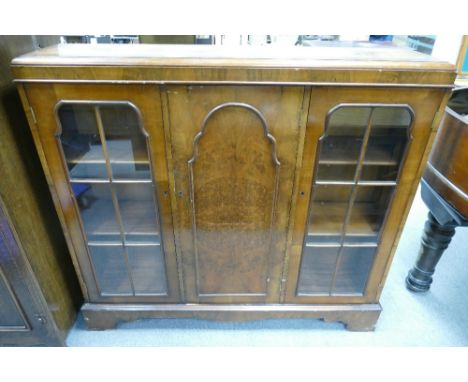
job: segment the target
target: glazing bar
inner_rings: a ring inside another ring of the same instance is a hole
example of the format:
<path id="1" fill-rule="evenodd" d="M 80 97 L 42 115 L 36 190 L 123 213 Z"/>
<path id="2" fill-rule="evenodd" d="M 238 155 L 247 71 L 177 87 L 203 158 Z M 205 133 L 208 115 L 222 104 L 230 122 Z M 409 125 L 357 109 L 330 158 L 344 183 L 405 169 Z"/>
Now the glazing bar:
<path id="1" fill-rule="evenodd" d="M 335 265 L 335 268 L 330 286 L 329 293 L 331 296 L 335 287 L 337 274 L 339 268 L 341 263 L 344 242 L 347 229 L 351 215 L 352 208 L 356 197 L 358 181 L 360 177 L 362 170 L 365 155 L 372 125 L 372 118 L 375 108 L 376 107 L 371 107 L 367 125 L 365 132 L 357 166 L 355 172 L 353 185 L 346 212 L 344 221 L 341 232 L 340 245 Z"/>
<path id="2" fill-rule="evenodd" d="M 102 146 L 103 153 L 106 163 L 106 169 L 109 180 L 109 182 L 112 200 L 120 233 L 124 254 L 125 262 L 132 290 L 132 294 L 135 295 L 135 291 L 133 279 L 130 268 L 128 254 L 127 250 L 125 246 L 125 235 L 119 206 L 115 188 L 112 174 L 112 170 L 109 158 L 106 139 L 101 117 L 99 109 L 99 106 L 94 106 L 95 116 L 100 137 Z"/>
<path id="3" fill-rule="evenodd" d="M 110 183 L 109 179 L 87 178 L 71 178 L 70 181 L 72 183 L 92 183 L 90 184 L 99 183 Z M 123 179 L 117 179 L 119 180 L 114 179 L 111 183 L 118 184 L 148 184 L 152 183 L 152 180 L 148 180 L 144 179 L 143 180 Z"/>
<path id="4" fill-rule="evenodd" d="M 357 184 L 357 185 L 362 186 L 396 186 L 398 182 L 394 181 L 356 181 L 358 182 L 352 181 L 315 181 L 316 186 L 317 185 L 349 185 L 353 186 Z"/>

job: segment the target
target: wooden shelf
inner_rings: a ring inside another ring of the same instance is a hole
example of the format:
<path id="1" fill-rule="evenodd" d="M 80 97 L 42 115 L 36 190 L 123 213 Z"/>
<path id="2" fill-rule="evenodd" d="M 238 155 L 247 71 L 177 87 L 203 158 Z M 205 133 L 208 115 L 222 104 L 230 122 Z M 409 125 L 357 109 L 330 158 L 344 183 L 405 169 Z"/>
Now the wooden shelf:
<path id="1" fill-rule="evenodd" d="M 151 179 L 150 167 L 150 163 L 145 153 L 139 152 L 133 153 L 132 147 L 129 141 L 109 141 L 108 146 L 112 175 L 114 179 Z M 106 164 L 100 145 L 91 145 L 89 150 L 85 155 L 67 158 L 67 163 L 72 181 L 79 181 L 85 179 L 108 179 Z"/>
<path id="2" fill-rule="evenodd" d="M 342 135 L 338 136 L 328 136 L 322 141 L 319 159 L 319 164 L 338 165 L 348 165 L 357 164 L 362 144 L 362 140 L 359 136 L 349 135 Z M 403 136 L 399 135 L 372 135 L 369 139 L 363 163 L 366 165 L 377 165 L 381 166 L 388 165 L 393 166 L 398 164 L 398 155 L 395 155 L 395 150 L 399 147 L 402 142 Z"/>
<path id="3" fill-rule="evenodd" d="M 340 233 L 343 228 L 344 220 L 348 203 L 339 203 L 325 202 L 322 204 L 314 203 L 312 207 L 313 214 L 309 226 L 309 235 L 324 235 L 336 233 Z M 382 214 L 382 210 L 378 208 L 375 203 L 369 203 L 355 202 L 351 212 L 351 217 L 346 230 L 346 234 L 351 234 L 373 235 L 379 232 L 380 228 L 379 221 Z"/>
<path id="4" fill-rule="evenodd" d="M 72 185 L 73 183 L 80 184 L 109 184 L 111 183 L 109 179 L 101 178 L 103 179 L 79 178 L 73 178 L 69 180 Z M 112 183 L 119 184 L 152 184 L 152 180 L 150 179 L 125 179 L 121 178 L 123 179 L 114 179 L 113 178 Z"/>
<path id="5" fill-rule="evenodd" d="M 107 142 L 107 147 L 110 158 L 110 163 L 123 164 L 149 164 L 148 155 L 146 151 L 140 150 L 135 152 L 129 140 L 112 140 Z M 67 158 L 67 163 L 76 164 L 84 163 L 91 164 L 106 164 L 101 145 L 90 145 L 89 151 L 84 154 L 85 155 Z"/>
<path id="6" fill-rule="evenodd" d="M 349 144 L 350 140 L 347 138 L 343 140 L 348 144 L 339 143 L 341 144 L 333 147 L 322 147 L 319 160 L 319 164 L 336 165 L 348 165 L 357 164 L 361 147 L 360 144 L 354 146 Z M 398 164 L 397 160 L 394 159 L 393 154 L 390 150 L 385 150 L 380 147 L 368 146 L 367 148 L 365 157 L 363 163 L 365 165 L 394 166 Z"/>
<path id="7" fill-rule="evenodd" d="M 343 186 L 351 186 L 355 184 L 359 186 L 387 187 L 392 186 L 396 186 L 398 182 L 394 181 L 383 181 L 377 180 L 373 181 L 369 180 L 361 180 L 357 182 L 352 181 L 330 180 L 318 180 L 313 183 L 317 185 L 318 185 Z"/>
<path id="8" fill-rule="evenodd" d="M 305 245 L 308 247 L 341 247 L 341 233 L 321 233 L 309 232 L 306 238 Z M 345 235 L 342 246 L 350 246 L 373 247 L 377 246 L 378 234 L 376 233 L 349 233 Z"/>

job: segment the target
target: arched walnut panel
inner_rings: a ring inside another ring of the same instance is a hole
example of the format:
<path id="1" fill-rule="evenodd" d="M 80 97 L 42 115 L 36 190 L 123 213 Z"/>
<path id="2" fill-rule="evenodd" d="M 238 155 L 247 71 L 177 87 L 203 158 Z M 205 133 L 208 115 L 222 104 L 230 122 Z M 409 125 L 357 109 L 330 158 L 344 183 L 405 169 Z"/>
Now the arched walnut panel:
<path id="1" fill-rule="evenodd" d="M 188 161 L 190 180 L 190 195 L 197 289 L 199 296 L 227 295 L 234 296 L 251 295 L 266 296 L 269 270 L 269 257 L 273 243 L 280 164 L 276 152 L 276 141 L 270 133 L 265 119 L 259 110 L 246 103 L 228 102 L 215 107 L 206 115 L 200 131 L 195 137 L 193 145 L 193 157 Z"/>

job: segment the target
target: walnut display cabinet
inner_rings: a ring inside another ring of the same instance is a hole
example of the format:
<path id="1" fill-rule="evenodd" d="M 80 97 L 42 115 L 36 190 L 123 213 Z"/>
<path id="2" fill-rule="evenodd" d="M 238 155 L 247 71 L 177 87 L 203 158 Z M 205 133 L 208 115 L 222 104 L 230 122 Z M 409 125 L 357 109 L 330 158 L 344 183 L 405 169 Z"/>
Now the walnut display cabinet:
<path id="1" fill-rule="evenodd" d="M 242 320 L 277 317 L 305 317 L 344 322 L 350 330 L 372 330 L 381 311 L 379 297 L 444 105 L 455 78 L 455 67 L 421 54 L 389 47 L 349 45 L 283 48 L 280 52 L 270 47 L 236 49 L 210 46 L 142 46 L 64 45 L 37 51 L 12 60 L 12 68 L 86 301 L 81 310 L 90 329 L 110 328 L 120 321 L 156 317 L 193 317 L 224 320 Z"/>

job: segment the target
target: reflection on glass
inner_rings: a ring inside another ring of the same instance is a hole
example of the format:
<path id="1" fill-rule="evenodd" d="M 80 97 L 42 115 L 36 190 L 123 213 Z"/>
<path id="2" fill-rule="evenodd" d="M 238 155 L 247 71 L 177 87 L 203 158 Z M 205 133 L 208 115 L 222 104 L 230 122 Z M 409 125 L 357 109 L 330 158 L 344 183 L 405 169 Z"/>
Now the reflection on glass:
<path id="1" fill-rule="evenodd" d="M 298 286 L 298 295 L 307 294 L 328 295 L 330 290 L 330 281 L 333 277 L 336 261 L 337 260 L 340 247 L 337 245 L 333 246 L 313 247 L 306 246 L 303 251 Z"/>
<path id="2" fill-rule="evenodd" d="M 360 246 L 352 247 L 344 246 L 341 251 L 341 257 L 336 276 L 336 281 L 333 292 L 335 294 L 361 294 L 365 287 L 369 271 L 373 261 L 376 250 L 376 247 L 370 247 Z"/>
<path id="3" fill-rule="evenodd" d="M 98 283 L 100 290 L 103 295 L 132 295 L 132 287 L 125 260 L 123 245 L 109 245 L 105 246 L 89 244 L 89 249 Z"/>
<path id="4" fill-rule="evenodd" d="M 115 185 L 118 202 L 121 215 L 122 223 L 126 242 L 146 242 L 159 243 L 159 231 L 157 222 L 154 202 L 153 197 L 153 187 L 151 183 L 147 183 L 137 184 L 131 183 L 119 184 Z"/>
<path id="5" fill-rule="evenodd" d="M 118 221 L 115 214 L 115 210 L 113 202 L 112 195 L 109 183 L 82 183 L 72 182 L 71 186 L 78 204 L 85 233 L 89 241 L 99 241 L 120 242 L 121 240 Z"/>
<path id="6" fill-rule="evenodd" d="M 346 108 L 340 108 L 331 114 L 328 120 L 327 129 L 327 133 L 321 140 L 320 147 L 321 147 L 319 163 L 316 178 L 318 180 L 330 180 L 334 179 L 345 180 L 353 180 L 366 128 L 368 123 L 370 112 L 369 108 L 361 107 L 355 107 L 351 115 Z"/>
<path id="7" fill-rule="evenodd" d="M 362 294 L 373 262 L 383 224 L 395 187 L 409 137 L 409 129 L 412 122 L 412 115 L 408 107 L 396 105 L 371 105 L 367 106 L 344 105 L 334 109 L 328 117 L 324 135 L 320 140 L 317 165 L 310 205 L 308 229 L 303 252 L 297 294 L 302 295 L 326 294 L 331 295 Z"/>
<path id="8" fill-rule="evenodd" d="M 137 116 L 133 109 L 129 105 L 123 106 L 108 105 L 100 108 L 101 119 L 105 133 L 108 153 L 114 179 L 150 179 L 150 169 L 145 135 L 141 130 Z"/>
<path id="9" fill-rule="evenodd" d="M 347 209 L 347 202 L 349 199 L 352 188 L 351 186 L 321 185 L 315 185 L 313 191 L 313 197 L 310 209 L 311 211 L 308 238 L 308 242 L 313 243 L 339 243 Z"/>
<path id="10" fill-rule="evenodd" d="M 133 277 L 135 290 L 137 294 L 164 294 L 166 291 L 166 278 L 164 266 L 164 260 L 159 245 L 152 246 L 134 245 L 128 245 L 127 249 L 129 258 L 129 261 Z"/>
<path id="11" fill-rule="evenodd" d="M 377 243 L 378 235 L 382 226 L 385 216 L 393 191 L 393 187 L 363 186 L 357 186 L 355 190 L 355 196 L 350 213 L 349 220 L 346 233 L 350 236 L 357 235 L 367 235 L 367 242 L 372 242 Z M 344 241 L 347 242 L 347 235 Z"/>
<path id="12" fill-rule="evenodd" d="M 152 180 L 145 132 L 140 123 L 137 111 L 127 103 L 75 103 L 62 103 L 57 110 L 61 128 L 60 140 L 70 176 L 71 187 L 77 203 L 88 244 L 90 256 L 98 285 L 102 295 L 146 295 L 167 293 L 164 257 L 161 251 L 160 229 L 158 222 L 155 195 Z"/>
<path id="13" fill-rule="evenodd" d="M 106 179 L 107 176 L 104 156 L 95 115 L 94 108 L 80 104 L 62 104 L 58 110 L 58 115 L 61 125 L 61 129 L 60 140 L 70 174 L 71 178 L 95 178 Z"/>
<path id="14" fill-rule="evenodd" d="M 408 138 L 408 128 L 411 123 L 411 115 L 407 108 L 400 107 L 388 108 L 381 107 L 373 109 L 372 118 L 372 128 L 370 131 L 369 138 L 365 154 L 362 180 L 385 180 L 394 181 L 397 179 L 398 171 L 406 146 Z"/>

